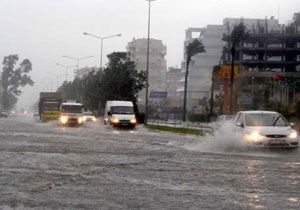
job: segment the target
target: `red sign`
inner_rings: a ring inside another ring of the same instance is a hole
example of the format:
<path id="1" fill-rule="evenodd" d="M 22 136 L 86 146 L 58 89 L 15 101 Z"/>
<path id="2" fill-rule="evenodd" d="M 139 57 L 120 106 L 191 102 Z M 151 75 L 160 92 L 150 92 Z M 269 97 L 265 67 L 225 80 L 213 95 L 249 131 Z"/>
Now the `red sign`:
<path id="1" fill-rule="evenodd" d="M 283 79 L 284 78 L 280 75 L 277 74 L 273 76 L 273 79 L 276 81 L 282 81 Z"/>

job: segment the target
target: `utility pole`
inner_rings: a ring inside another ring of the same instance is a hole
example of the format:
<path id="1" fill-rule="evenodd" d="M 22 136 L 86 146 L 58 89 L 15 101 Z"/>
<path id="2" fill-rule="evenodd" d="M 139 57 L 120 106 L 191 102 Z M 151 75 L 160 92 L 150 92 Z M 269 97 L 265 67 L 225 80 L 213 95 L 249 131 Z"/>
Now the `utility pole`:
<path id="1" fill-rule="evenodd" d="M 145 108 L 145 125 L 147 125 L 148 121 L 148 103 L 149 87 L 149 56 L 150 38 L 150 18 L 151 6 L 151 2 L 155 0 L 145 0 L 149 2 L 148 9 L 148 29 L 147 46 L 147 53 L 146 70 L 146 85 Z"/>

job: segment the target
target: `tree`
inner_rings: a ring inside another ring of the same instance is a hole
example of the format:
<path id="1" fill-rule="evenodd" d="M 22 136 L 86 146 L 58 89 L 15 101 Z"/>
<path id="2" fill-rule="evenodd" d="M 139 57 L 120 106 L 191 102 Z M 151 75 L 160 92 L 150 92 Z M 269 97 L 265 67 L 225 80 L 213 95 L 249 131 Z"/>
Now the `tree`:
<path id="1" fill-rule="evenodd" d="M 299 13 L 295 13 L 293 19 L 295 27 L 295 32 L 298 33 L 298 28 L 300 24 L 300 11 Z"/>
<path id="2" fill-rule="evenodd" d="M 212 80 L 211 91 L 210 106 L 210 120 L 212 119 L 214 112 L 213 113 L 214 101 L 214 87 L 215 79 L 215 75 L 219 70 L 220 72 L 221 67 L 220 65 L 216 65 L 213 67 L 212 74 Z"/>
<path id="3" fill-rule="evenodd" d="M 18 55 L 10 55 L 5 57 L 4 58 L 2 65 L 3 63 L 3 69 L 0 81 L 2 89 L 1 96 L 1 104 L 3 109 L 8 110 L 12 108 L 17 102 L 18 98 L 18 96 L 20 96 L 22 92 L 19 87 L 25 87 L 23 86 L 29 85 L 33 86 L 34 82 L 32 81 L 30 76 L 28 75 L 29 73 L 32 69 L 32 65 L 30 61 L 31 60 L 25 59 L 20 63 L 19 67 L 15 68 L 16 65 L 19 59 Z"/>
<path id="4" fill-rule="evenodd" d="M 187 59 L 186 62 L 185 82 L 184 85 L 184 93 L 183 110 L 183 122 L 185 122 L 186 118 L 186 107 L 187 93 L 188 73 L 189 73 L 188 71 L 191 60 L 191 58 L 195 55 L 199 53 L 201 53 L 205 52 L 205 49 L 203 45 L 199 40 L 195 39 L 195 40 L 187 45 L 185 50 L 186 50 Z"/>
<path id="5" fill-rule="evenodd" d="M 136 114 L 137 112 L 138 114 L 137 103 L 138 92 L 144 88 L 146 79 L 145 72 L 137 72 L 135 64 L 132 60 L 131 62 L 127 52 L 114 52 L 107 56 L 109 60 L 108 66 L 104 70 L 101 82 L 100 95 L 100 99 L 102 108 L 107 100 L 128 100 L 133 102 Z"/>
<path id="6" fill-rule="evenodd" d="M 100 93 L 101 92 L 103 71 L 99 70 L 101 71 L 94 72 L 96 71 L 90 72 L 87 76 L 83 78 L 81 84 L 83 85 L 82 94 L 80 91 L 80 95 L 82 95 L 82 99 L 83 103 L 86 107 L 87 108 L 91 110 L 96 110 L 100 111 L 101 106 L 101 99 L 102 97 Z"/>
<path id="7" fill-rule="evenodd" d="M 131 61 L 127 53 L 123 52 L 115 52 L 107 56 L 109 60 L 108 66 L 102 71 L 92 72 L 82 78 L 77 78 L 73 81 L 68 83 L 64 83 L 57 91 L 61 92 L 65 99 L 75 99 L 77 90 L 78 88 L 79 98 L 83 104 L 87 109 L 93 110 L 97 110 L 100 112 L 101 108 L 103 109 L 105 104 L 107 100 L 128 100 L 133 102 L 134 106 L 135 112 L 138 113 L 137 102 L 137 93 L 145 87 L 145 81 L 146 77 L 144 72 L 139 72 L 136 70 L 135 63 Z"/>
<path id="8" fill-rule="evenodd" d="M 233 98 L 234 92 L 233 93 L 234 74 L 234 62 L 236 51 L 236 46 L 240 44 L 243 41 L 247 39 L 248 39 L 249 35 L 246 29 L 246 26 L 242 23 L 239 24 L 235 26 L 234 27 L 231 33 L 227 39 L 231 44 L 231 54 L 232 58 L 231 67 L 231 73 L 230 78 L 231 82 L 230 89 L 230 112 L 232 115 L 233 111 L 233 102 L 234 96 Z"/>

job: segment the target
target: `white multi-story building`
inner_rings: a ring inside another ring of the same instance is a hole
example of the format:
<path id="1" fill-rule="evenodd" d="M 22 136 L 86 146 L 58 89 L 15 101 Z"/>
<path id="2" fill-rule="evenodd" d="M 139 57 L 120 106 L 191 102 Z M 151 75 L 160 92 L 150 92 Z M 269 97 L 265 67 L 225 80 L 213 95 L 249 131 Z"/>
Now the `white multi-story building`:
<path id="1" fill-rule="evenodd" d="M 180 104 L 182 104 L 182 101 L 180 101 L 179 93 L 177 92 L 178 86 L 179 85 L 182 73 L 180 68 L 170 67 L 167 72 L 166 89 L 166 90 L 168 93 L 167 99 L 168 98 L 170 103 L 169 104 L 170 107 L 180 107 Z"/>
<path id="2" fill-rule="evenodd" d="M 212 70 L 214 66 L 219 64 L 222 55 L 222 51 L 225 43 L 222 39 L 223 35 L 226 31 L 226 27 L 223 25 L 208 25 L 203 28 L 188 28 L 186 31 L 186 38 L 184 44 L 184 59 L 182 63 L 182 75 L 177 92 L 179 92 L 180 97 L 183 101 L 184 93 L 184 85 L 186 66 L 186 60 L 187 56 L 185 52 L 185 47 L 195 39 L 201 41 L 205 48 L 206 52 L 197 54 L 193 56 L 189 66 L 189 72 L 187 92 L 187 111 L 197 113 L 202 113 L 204 109 L 203 106 L 205 106 L 203 102 L 209 100 L 209 94 L 211 86 L 211 80 Z"/>
<path id="3" fill-rule="evenodd" d="M 166 52 L 166 47 L 161 40 L 154 39 L 150 39 L 149 52 L 149 80 L 148 78 L 149 86 L 149 95 L 151 91 L 166 91 L 166 58 L 165 60 Z M 126 48 L 131 60 L 135 62 L 138 71 L 146 71 L 147 57 L 147 38 L 141 39 L 134 39 L 130 42 L 128 44 Z M 138 101 L 141 105 L 145 103 L 145 89 L 139 93 Z"/>

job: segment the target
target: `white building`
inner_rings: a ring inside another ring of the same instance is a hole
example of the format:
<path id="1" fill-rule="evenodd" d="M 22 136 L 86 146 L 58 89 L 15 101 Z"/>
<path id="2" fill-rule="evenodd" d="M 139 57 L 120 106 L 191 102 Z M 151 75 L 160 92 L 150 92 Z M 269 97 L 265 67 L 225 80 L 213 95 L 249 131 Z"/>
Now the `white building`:
<path id="1" fill-rule="evenodd" d="M 167 72 L 166 90 L 168 93 L 167 99 L 169 100 L 169 105 L 167 106 L 174 107 L 180 107 L 182 103 L 182 101 L 180 101 L 179 93 L 177 92 L 178 86 L 179 85 L 182 73 L 180 68 L 170 67 Z"/>
<path id="2" fill-rule="evenodd" d="M 208 101 L 211 84 L 211 80 L 212 70 L 214 66 L 219 64 L 222 55 L 222 51 L 225 43 L 222 39 L 223 35 L 226 31 L 226 27 L 223 25 L 208 25 L 203 28 L 188 28 L 186 31 L 186 38 L 184 44 L 184 53 L 186 46 L 190 43 L 195 39 L 201 41 L 205 48 L 206 52 L 202 53 L 198 53 L 197 55 L 193 56 L 189 68 L 189 72 L 187 92 L 187 110 L 196 113 L 202 113 L 204 109 L 204 101 Z M 184 59 L 182 63 L 182 75 L 179 86 L 177 90 L 180 95 L 180 97 L 183 101 L 184 93 L 184 85 L 186 66 L 186 60 L 187 56 L 185 52 L 184 55 Z"/>
<path id="3" fill-rule="evenodd" d="M 151 91 L 166 91 L 166 61 L 165 57 L 166 55 L 166 47 L 161 40 L 154 39 L 150 39 L 149 56 L 149 80 L 148 78 L 149 86 L 149 95 Z M 131 60 L 135 62 L 138 71 L 146 71 L 147 57 L 147 38 L 141 39 L 134 39 L 130 42 L 128 44 L 126 48 Z M 138 100 L 140 104 L 145 104 L 145 90 L 140 92 Z"/>

